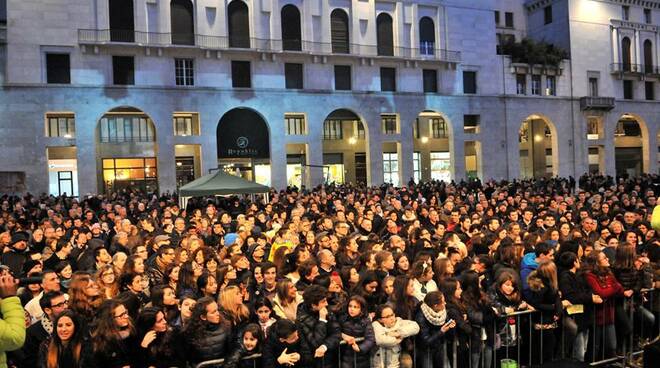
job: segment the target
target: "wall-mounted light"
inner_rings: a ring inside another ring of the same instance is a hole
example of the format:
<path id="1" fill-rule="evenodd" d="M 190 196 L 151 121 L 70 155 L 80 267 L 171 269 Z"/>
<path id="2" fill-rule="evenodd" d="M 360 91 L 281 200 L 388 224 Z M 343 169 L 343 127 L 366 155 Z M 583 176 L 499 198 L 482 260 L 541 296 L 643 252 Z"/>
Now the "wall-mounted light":
<path id="1" fill-rule="evenodd" d="M 428 142 L 428 137 L 424 136 L 425 137 L 421 137 L 421 142 L 425 144 L 426 143 Z"/>
<path id="2" fill-rule="evenodd" d="M 349 137 L 349 144 L 353 145 L 357 143 L 357 139 L 355 137 L 351 137 L 350 139 Z"/>

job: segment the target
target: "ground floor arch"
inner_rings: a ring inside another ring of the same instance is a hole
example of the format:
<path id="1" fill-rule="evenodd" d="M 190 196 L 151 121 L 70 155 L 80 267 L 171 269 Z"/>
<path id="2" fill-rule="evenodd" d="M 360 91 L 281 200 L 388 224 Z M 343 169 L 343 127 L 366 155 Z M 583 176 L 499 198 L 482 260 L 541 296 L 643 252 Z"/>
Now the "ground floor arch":
<path id="1" fill-rule="evenodd" d="M 615 167 L 617 176 L 637 176 L 649 170 L 650 164 L 649 160 L 650 152 L 648 141 L 648 130 L 643 120 L 637 115 L 628 113 L 624 113 L 618 119 L 615 127 L 614 138 Z"/>
<path id="2" fill-rule="evenodd" d="M 368 176 L 370 165 L 367 156 L 369 141 L 368 127 L 361 117 L 351 110 L 340 107 L 327 115 L 323 122 L 322 137 L 323 167 L 323 179 L 325 183 L 360 183 L 364 184 L 368 183 Z"/>
<path id="3" fill-rule="evenodd" d="M 143 110 L 130 106 L 122 106 L 107 111 L 98 121 L 96 131 L 96 146 L 99 186 L 105 193 L 126 190 L 137 190 L 149 192 L 158 192 L 158 167 L 157 163 L 158 147 L 156 140 L 156 130 L 154 122 Z"/>
<path id="4" fill-rule="evenodd" d="M 218 168 L 237 175 L 249 180 L 265 185 L 271 186 L 270 135 L 268 124 L 261 114 L 251 108 L 239 107 L 227 111 L 220 119 L 216 128 Z"/>
<path id="5" fill-rule="evenodd" d="M 519 128 L 518 140 L 519 148 L 519 162 L 520 168 L 519 177 L 524 179 L 557 176 L 559 171 L 558 152 L 557 131 L 555 126 L 550 119 L 539 114 L 532 114 L 523 120 Z"/>

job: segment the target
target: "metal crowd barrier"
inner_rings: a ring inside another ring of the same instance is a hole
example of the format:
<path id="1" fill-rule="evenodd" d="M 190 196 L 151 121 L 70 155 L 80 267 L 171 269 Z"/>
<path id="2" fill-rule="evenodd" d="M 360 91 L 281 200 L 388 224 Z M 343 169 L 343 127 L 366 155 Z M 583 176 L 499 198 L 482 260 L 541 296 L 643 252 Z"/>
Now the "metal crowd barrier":
<path id="1" fill-rule="evenodd" d="M 524 310 L 498 317 L 492 327 L 492 334 L 478 346 L 472 346 L 471 336 L 467 337 L 468 343 L 467 351 L 459 349 L 458 339 L 446 340 L 438 348 L 442 349 L 442 355 L 445 366 L 440 368 L 462 368 L 466 365 L 458 363 L 459 359 L 468 360 L 467 368 L 504 368 L 539 365 L 544 363 L 544 355 L 551 355 L 553 360 L 574 358 L 571 349 L 565 348 L 574 346 L 579 331 L 567 331 L 562 318 L 557 323 L 557 328 L 535 330 L 534 323 L 548 324 L 556 321 L 544 321 L 538 311 Z M 645 343 L 651 341 L 660 336 L 660 300 L 659 289 L 642 289 L 640 293 L 632 297 L 614 301 L 615 308 L 619 308 L 619 312 L 615 312 L 615 321 L 608 328 L 597 324 L 597 314 L 608 306 L 604 304 L 593 305 L 591 321 L 584 321 L 588 326 L 587 340 L 584 345 L 584 361 L 592 366 L 619 363 L 623 366 L 629 366 L 633 364 L 636 357 L 642 354 Z M 607 329 L 614 331 L 617 340 L 615 349 L 609 349 L 613 355 L 607 355 L 605 347 L 608 342 Z M 198 363 L 194 368 L 221 367 L 226 359 L 216 359 Z M 623 316 L 621 309 L 625 312 L 630 333 L 625 334 L 615 329 L 623 322 L 616 319 Z M 413 346 L 412 357 L 413 367 L 420 368 L 421 362 L 418 350 L 412 336 Z M 546 334 L 553 334 L 554 348 L 551 354 L 544 350 L 549 348 L 544 345 Z M 257 367 L 261 354 L 253 354 L 241 360 L 253 360 L 253 367 Z M 341 367 L 342 347 L 346 343 L 341 339 L 337 354 L 337 365 Z M 496 336 L 502 335 L 502 322 L 504 318 L 503 338 L 507 345 L 497 344 L 501 339 Z M 431 349 L 427 349 L 427 359 L 431 359 Z M 384 350 L 383 360 L 388 361 L 387 351 Z M 515 329 L 509 328 L 511 322 L 515 322 Z M 325 356 L 322 360 L 322 366 L 325 366 Z M 357 343 L 365 338 L 356 338 Z"/>

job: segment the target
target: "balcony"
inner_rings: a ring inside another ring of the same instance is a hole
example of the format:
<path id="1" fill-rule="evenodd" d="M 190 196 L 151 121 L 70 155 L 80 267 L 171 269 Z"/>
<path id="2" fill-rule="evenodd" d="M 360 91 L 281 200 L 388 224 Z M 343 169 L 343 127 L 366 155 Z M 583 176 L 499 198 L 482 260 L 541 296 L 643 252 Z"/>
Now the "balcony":
<path id="1" fill-rule="evenodd" d="M 261 39 L 257 38 L 201 35 L 181 35 L 166 33 L 132 31 L 110 30 L 78 29 L 78 44 L 83 45 L 97 46 L 108 45 L 116 45 L 165 48 L 179 47 L 209 50 L 227 50 L 278 53 L 293 53 L 326 56 L 327 55 L 343 55 L 356 57 L 385 58 L 424 61 L 439 61 L 454 64 L 460 63 L 461 59 L 460 52 L 434 48 L 432 44 L 421 44 L 420 48 L 394 47 L 390 56 L 379 55 L 378 45 L 346 44 L 336 44 L 296 40 Z"/>
<path id="2" fill-rule="evenodd" d="M 586 96 L 580 98 L 580 109 L 583 111 L 589 110 L 592 111 L 608 111 L 612 110 L 615 106 L 615 98 L 611 97 L 590 97 Z"/>

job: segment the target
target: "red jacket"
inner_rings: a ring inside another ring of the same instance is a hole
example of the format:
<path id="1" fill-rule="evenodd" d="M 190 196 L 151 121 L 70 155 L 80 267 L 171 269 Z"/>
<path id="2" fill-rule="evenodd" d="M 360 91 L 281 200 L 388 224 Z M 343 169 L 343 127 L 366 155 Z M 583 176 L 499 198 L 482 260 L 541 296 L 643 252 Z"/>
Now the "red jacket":
<path id="1" fill-rule="evenodd" d="M 603 303 L 600 305 L 594 305 L 596 313 L 596 323 L 599 325 L 606 325 L 613 324 L 615 320 L 615 308 L 614 301 L 616 296 L 622 296 L 624 291 L 622 286 L 611 273 L 603 278 L 599 277 L 589 271 L 585 276 L 587 282 L 595 294 L 599 295 L 603 299 Z"/>

